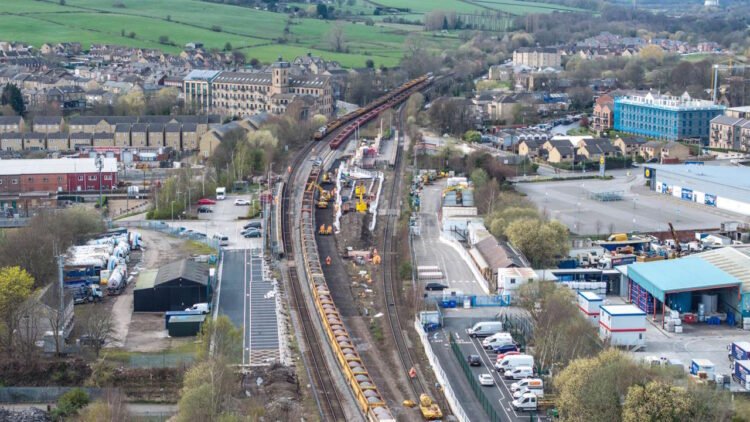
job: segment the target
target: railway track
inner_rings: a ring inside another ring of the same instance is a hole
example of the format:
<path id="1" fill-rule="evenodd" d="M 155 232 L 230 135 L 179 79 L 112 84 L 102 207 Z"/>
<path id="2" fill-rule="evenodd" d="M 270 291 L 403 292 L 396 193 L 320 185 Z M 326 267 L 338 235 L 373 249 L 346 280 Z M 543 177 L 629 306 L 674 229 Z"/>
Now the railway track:
<path id="1" fill-rule="evenodd" d="M 395 240 L 397 236 L 396 229 L 398 217 L 390 215 L 385 219 L 384 228 L 383 266 L 384 292 L 387 318 L 396 344 L 400 363 L 406 374 L 414 367 L 414 359 L 405 341 L 403 328 L 396 304 L 396 290 L 394 283 L 398 275 L 395 258 L 396 252 L 396 244 Z M 400 208 L 398 204 L 401 181 L 401 176 L 403 172 L 402 148 L 397 146 L 397 150 L 394 168 L 394 179 L 389 194 L 389 207 L 393 209 Z M 418 375 L 410 378 L 410 387 L 416 399 L 422 394 L 428 392 Z M 399 122 L 401 119 L 401 110 L 399 110 Z"/>

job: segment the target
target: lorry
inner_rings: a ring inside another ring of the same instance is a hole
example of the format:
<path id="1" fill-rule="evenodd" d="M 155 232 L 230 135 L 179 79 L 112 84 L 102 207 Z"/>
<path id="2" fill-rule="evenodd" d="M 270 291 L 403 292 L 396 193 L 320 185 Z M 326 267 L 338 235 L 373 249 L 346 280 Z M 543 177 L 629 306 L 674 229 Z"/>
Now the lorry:
<path id="1" fill-rule="evenodd" d="M 728 356 L 730 361 L 737 360 L 750 360 L 750 342 L 746 341 L 736 341 L 731 343 L 729 347 L 729 352 Z"/>
<path id="2" fill-rule="evenodd" d="M 216 190 L 216 199 L 219 200 L 224 200 L 226 197 L 226 187 L 217 187 Z"/>
<path id="3" fill-rule="evenodd" d="M 74 300 L 74 304 L 79 304 L 95 302 L 101 301 L 103 298 L 103 292 L 98 284 L 89 284 L 87 285 L 81 286 L 73 290 Z"/>
<path id="4" fill-rule="evenodd" d="M 733 376 L 739 384 L 747 390 L 750 385 L 750 360 L 735 360 L 733 366 Z"/>

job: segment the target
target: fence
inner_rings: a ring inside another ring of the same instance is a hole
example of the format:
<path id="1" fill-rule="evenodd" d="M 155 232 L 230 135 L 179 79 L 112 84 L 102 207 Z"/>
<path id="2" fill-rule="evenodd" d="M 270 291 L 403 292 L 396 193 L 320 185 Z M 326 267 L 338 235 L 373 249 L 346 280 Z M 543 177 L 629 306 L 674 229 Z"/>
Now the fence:
<path id="1" fill-rule="evenodd" d="M 53 403 L 57 401 L 60 396 L 75 387 L 0 387 L 0 403 L 9 404 L 34 403 Z M 104 396 L 108 389 L 96 388 L 81 388 L 87 392 L 90 398 L 94 400 Z"/>
<path id="2" fill-rule="evenodd" d="M 455 394 L 447 376 L 434 353 L 426 333 L 418 318 L 415 321 L 415 328 L 421 341 L 429 362 L 435 373 L 437 380 L 441 384 L 444 394 L 453 414 L 459 422 L 470 422 Z"/>
<path id="3" fill-rule="evenodd" d="M 488 416 L 490 422 L 501 422 L 502 420 L 493 406 L 493 400 L 488 399 L 483 390 L 483 386 L 480 385 L 477 378 L 472 372 L 465 358 L 458 345 L 451 334 L 449 332 L 449 341 L 453 352 L 457 360 L 460 364 L 469 384 L 478 400 Z"/>
<path id="4" fill-rule="evenodd" d="M 429 301 L 434 301 L 438 307 L 449 308 L 463 307 L 465 302 L 468 301 L 472 307 L 506 307 L 511 305 L 511 295 L 496 295 L 492 296 L 486 295 L 452 295 L 454 296 L 442 297 L 429 297 L 424 300 Z"/>
<path id="5" fill-rule="evenodd" d="M 203 243 L 214 249 L 219 250 L 220 248 L 219 242 L 217 239 L 209 238 L 206 233 L 203 233 L 185 229 L 180 227 L 173 227 L 162 221 L 142 221 L 115 221 L 112 223 L 116 226 L 132 228 L 130 227 L 136 227 L 144 229 L 157 231 L 177 237 L 181 237 Z"/>

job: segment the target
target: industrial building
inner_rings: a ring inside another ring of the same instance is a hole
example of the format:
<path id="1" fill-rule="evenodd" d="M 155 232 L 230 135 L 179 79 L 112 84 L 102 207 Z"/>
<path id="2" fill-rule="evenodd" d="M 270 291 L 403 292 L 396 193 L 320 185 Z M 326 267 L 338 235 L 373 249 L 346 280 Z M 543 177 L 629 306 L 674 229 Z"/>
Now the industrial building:
<path id="1" fill-rule="evenodd" d="M 634 305 L 602 305 L 600 309 L 599 333 L 600 337 L 603 341 L 607 341 L 611 344 L 616 346 L 635 347 L 645 345 L 646 319 L 645 321 L 646 313 Z"/>
<path id="2" fill-rule="evenodd" d="M 144 271 L 139 275 L 134 293 L 134 312 L 161 312 L 183 310 L 197 303 L 203 303 L 210 302 L 212 287 L 209 277 L 209 268 L 207 264 L 188 260 L 180 260 L 165 265 L 156 270 Z"/>
<path id="3" fill-rule="evenodd" d="M 644 175 L 651 190 L 692 202 L 744 215 L 750 215 L 750 168 L 742 166 L 733 167 L 684 164 L 686 165 L 650 165 L 644 166 Z"/>
<path id="4" fill-rule="evenodd" d="M 111 190 L 117 186 L 117 160 L 113 158 L 102 158 L 101 163 L 101 172 L 97 165 L 95 158 L 64 158 L 60 159 L 14 159 L 2 160 L 0 167 L 0 195 L 17 194 L 27 192 L 67 192 L 86 191 Z"/>
<path id="5" fill-rule="evenodd" d="M 603 303 L 603 299 L 596 293 L 588 291 L 579 291 L 577 294 L 577 301 L 579 309 L 583 313 L 585 318 L 597 326 L 599 325 L 600 309 Z"/>
<path id="6" fill-rule="evenodd" d="M 621 132 L 664 140 L 673 141 L 692 138 L 708 141 L 710 124 L 713 118 L 723 113 L 726 107 L 706 100 L 693 99 L 686 93 L 679 97 L 669 96 L 649 93 L 644 96 L 638 95 L 628 95 L 615 98 L 614 103 L 614 129 Z"/>

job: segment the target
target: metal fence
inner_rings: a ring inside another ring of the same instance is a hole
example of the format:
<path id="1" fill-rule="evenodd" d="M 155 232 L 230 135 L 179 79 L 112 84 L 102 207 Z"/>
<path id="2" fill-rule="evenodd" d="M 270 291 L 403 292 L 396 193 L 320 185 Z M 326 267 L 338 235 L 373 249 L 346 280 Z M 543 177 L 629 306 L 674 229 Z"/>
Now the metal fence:
<path id="1" fill-rule="evenodd" d="M 208 237 L 206 233 L 199 232 L 191 230 L 187 230 L 181 227 L 174 227 L 162 221 L 147 221 L 142 220 L 138 221 L 116 221 L 112 223 L 116 226 L 125 227 L 136 227 L 144 229 L 158 231 L 172 236 L 185 238 L 191 240 L 203 243 L 218 251 L 220 248 L 219 240 Z"/>
<path id="2" fill-rule="evenodd" d="M 490 400 L 484 393 L 483 388 L 479 383 L 477 377 L 475 377 L 472 371 L 458 345 L 455 341 L 452 334 L 449 334 L 449 340 L 453 353 L 460 364 L 469 384 L 483 409 L 484 409 L 489 418 L 489 422 L 501 422 L 502 420 L 493 405 L 493 400 Z"/>
<path id="3" fill-rule="evenodd" d="M 0 403 L 7 404 L 36 403 L 55 403 L 61 395 L 76 387 L 0 387 Z M 94 400 L 104 396 L 108 389 L 94 388 L 81 388 L 87 392 L 90 398 Z"/>
<path id="4" fill-rule="evenodd" d="M 449 308 L 464 307 L 467 301 L 471 307 L 506 307 L 511 305 L 511 299 L 510 295 L 494 295 L 490 296 L 486 295 L 455 295 L 447 297 L 435 296 L 428 296 L 425 301 L 432 301 L 438 306 L 444 308 Z"/>
<path id="5" fill-rule="evenodd" d="M 128 357 L 128 366 L 135 368 L 167 368 L 188 367 L 195 361 L 195 354 L 191 353 L 164 353 L 156 354 L 135 354 Z"/>

